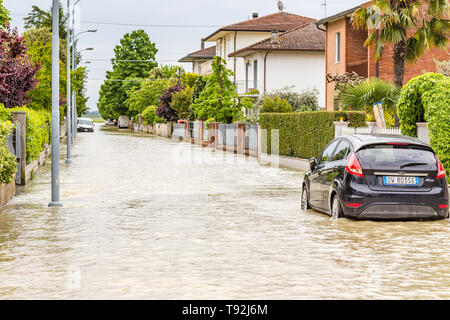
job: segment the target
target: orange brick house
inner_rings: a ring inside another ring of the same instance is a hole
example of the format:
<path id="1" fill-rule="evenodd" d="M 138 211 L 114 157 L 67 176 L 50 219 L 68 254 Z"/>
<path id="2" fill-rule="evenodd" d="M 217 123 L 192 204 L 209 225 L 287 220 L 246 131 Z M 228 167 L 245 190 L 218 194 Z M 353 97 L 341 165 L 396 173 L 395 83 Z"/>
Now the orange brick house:
<path id="1" fill-rule="evenodd" d="M 326 49 L 325 54 L 326 63 L 325 74 L 340 75 L 346 72 L 350 72 L 355 71 L 359 75 L 365 77 L 379 77 L 380 79 L 394 81 L 393 46 L 385 46 L 382 57 L 378 59 L 378 63 L 374 61 L 374 47 L 364 47 L 364 43 L 368 35 L 367 31 L 360 30 L 360 31 L 353 30 L 350 21 L 352 15 L 358 8 L 370 6 L 372 2 L 370 1 L 358 6 L 320 20 L 316 24 L 318 28 L 326 29 Z M 434 48 L 425 53 L 414 65 L 406 61 L 405 70 L 404 84 L 412 78 L 425 72 L 436 72 L 436 67 L 433 59 L 444 60 L 449 60 L 449 53 L 445 50 Z M 326 110 L 333 110 L 339 108 L 335 99 L 334 83 L 329 83 L 325 79 L 326 85 Z"/>

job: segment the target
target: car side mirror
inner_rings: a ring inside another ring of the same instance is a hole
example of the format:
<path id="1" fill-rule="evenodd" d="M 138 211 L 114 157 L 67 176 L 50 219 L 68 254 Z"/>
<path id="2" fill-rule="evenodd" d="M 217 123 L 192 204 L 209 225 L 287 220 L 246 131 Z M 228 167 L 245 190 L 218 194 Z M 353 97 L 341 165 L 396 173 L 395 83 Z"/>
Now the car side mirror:
<path id="1" fill-rule="evenodd" d="M 317 164 L 317 160 L 314 156 L 313 158 L 309 159 L 309 162 L 311 171 L 315 169 L 314 168 L 317 166 L 318 162 Z"/>

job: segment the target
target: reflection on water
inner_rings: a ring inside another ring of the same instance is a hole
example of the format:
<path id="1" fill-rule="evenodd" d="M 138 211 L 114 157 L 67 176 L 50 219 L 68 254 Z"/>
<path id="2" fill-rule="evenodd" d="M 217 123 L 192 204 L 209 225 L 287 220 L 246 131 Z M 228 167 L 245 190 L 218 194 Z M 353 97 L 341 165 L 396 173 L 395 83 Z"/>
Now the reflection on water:
<path id="1" fill-rule="evenodd" d="M 78 135 L 71 166 L 61 162 L 61 194 L 64 207 L 48 209 L 47 205 L 50 198 L 50 166 L 43 168 L 30 186 L 20 189 L 16 198 L 0 211 L 0 298 L 76 298 L 215 299 L 384 298 L 450 298 L 449 220 L 425 222 L 376 222 L 341 219 L 335 221 L 320 213 L 299 211 L 301 173 L 257 165 L 256 160 L 153 137 L 96 128 L 96 132 Z"/>

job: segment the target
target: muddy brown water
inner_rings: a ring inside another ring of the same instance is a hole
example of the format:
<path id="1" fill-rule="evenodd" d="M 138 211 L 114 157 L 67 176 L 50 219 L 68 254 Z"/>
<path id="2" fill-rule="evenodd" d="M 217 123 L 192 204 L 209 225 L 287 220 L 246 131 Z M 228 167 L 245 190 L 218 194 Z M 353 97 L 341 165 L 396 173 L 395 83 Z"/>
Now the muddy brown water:
<path id="1" fill-rule="evenodd" d="M 79 133 L 73 153 L 73 163 L 68 165 L 61 161 L 61 196 L 64 208 L 47 208 L 50 197 L 50 164 L 42 168 L 30 186 L 18 189 L 18 195 L 6 206 L 0 209 L 0 299 L 35 298 L 57 299 L 292 299 L 439 298 L 450 299 L 449 220 L 418 222 L 384 222 L 335 220 L 314 211 L 302 212 L 300 206 L 301 172 L 259 165 L 255 159 L 145 135 L 133 134 L 97 126 L 95 133 Z"/>

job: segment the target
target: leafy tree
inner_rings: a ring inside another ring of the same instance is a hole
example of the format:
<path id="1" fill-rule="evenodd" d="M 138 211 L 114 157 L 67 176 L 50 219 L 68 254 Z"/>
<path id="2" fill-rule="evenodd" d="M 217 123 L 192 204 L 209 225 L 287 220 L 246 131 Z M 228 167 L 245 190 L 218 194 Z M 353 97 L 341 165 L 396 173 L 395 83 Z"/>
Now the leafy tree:
<path id="1" fill-rule="evenodd" d="M 291 106 L 286 99 L 283 99 L 278 96 L 266 96 L 263 101 L 263 102 L 260 113 L 288 113 L 293 111 Z"/>
<path id="2" fill-rule="evenodd" d="M 17 106 L 22 106 L 28 102 L 27 93 L 36 86 L 37 81 L 34 77 L 40 66 L 33 63 L 28 56 L 24 37 L 19 36 L 16 27 L 12 32 L 8 24 L 5 29 L 0 29 L 0 103 L 3 103 L 8 109 Z"/>
<path id="3" fill-rule="evenodd" d="M 178 118 L 183 119 L 188 119 L 191 112 L 190 108 L 192 96 L 193 89 L 191 87 L 187 87 L 181 91 L 177 92 L 175 92 L 172 96 L 172 100 L 170 104 L 170 106 L 177 114 Z"/>
<path id="4" fill-rule="evenodd" d="M 372 5 L 367 8 L 360 8 L 353 13 L 351 20 L 354 28 L 368 30 L 369 35 L 365 43 L 366 46 L 375 45 L 375 60 L 379 59 L 382 55 L 384 47 L 389 44 L 393 44 L 394 76 L 394 82 L 398 87 L 402 87 L 404 78 L 405 68 L 405 59 L 409 61 L 414 62 L 433 46 L 443 48 L 447 48 L 450 26 L 448 19 L 449 5 L 447 0 L 374 0 Z"/>
<path id="5" fill-rule="evenodd" d="M 76 93 L 76 99 L 77 113 L 79 117 L 88 110 L 86 103 L 87 103 L 88 99 L 86 96 L 87 76 L 87 71 L 86 67 L 78 67 L 75 71 L 71 71 L 71 84 L 72 88 Z"/>
<path id="6" fill-rule="evenodd" d="M 128 109 L 125 103 L 128 97 L 126 92 L 130 92 L 135 87 L 140 87 L 141 83 L 140 79 L 144 79 L 148 77 L 150 70 L 157 66 L 155 59 L 157 51 L 155 44 L 150 41 L 149 37 L 144 30 L 140 29 L 124 35 L 119 44 L 115 48 L 115 57 L 112 61 L 112 71 L 108 71 L 106 75 L 106 81 L 101 85 L 98 107 L 101 114 L 104 118 L 116 118 L 121 115 L 132 115 L 134 111 Z"/>
<path id="7" fill-rule="evenodd" d="M 30 100 L 28 105 L 31 109 L 38 110 L 44 109 L 50 111 L 52 103 L 52 53 L 51 32 L 49 28 L 42 28 L 37 30 L 33 29 L 28 30 L 24 35 L 28 48 L 28 53 L 32 61 L 39 64 L 40 68 L 35 77 L 37 81 L 37 85 L 27 95 Z M 67 74 L 66 66 L 61 59 L 59 67 L 60 69 L 60 106 L 66 104 L 65 98 Z M 76 97 L 83 101 L 83 98 Z"/>
<path id="8" fill-rule="evenodd" d="M 206 86 L 208 80 L 208 76 L 199 76 L 195 82 L 194 83 L 192 97 L 192 101 L 190 102 L 194 103 L 196 99 L 198 99 L 199 98 L 201 93 L 204 89 Z"/>
<path id="9" fill-rule="evenodd" d="M 230 123 L 239 119 L 243 116 L 243 112 L 237 104 L 237 97 L 236 88 L 231 81 L 230 78 L 233 74 L 232 70 L 227 69 L 225 60 L 220 57 L 216 56 L 212 63 L 213 74 L 209 78 L 205 87 L 202 91 L 200 95 L 195 101 L 192 107 L 195 111 L 195 115 L 200 119 L 209 119 L 213 118 L 218 122 Z"/>
<path id="10" fill-rule="evenodd" d="M 155 114 L 159 117 L 164 118 L 168 121 L 177 121 L 178 117 L 177 112 L 173 109 L 172 109 L 170 105 L 172 101 L 172 98 L 175 93 L 180 91 L 184 89 L 181 85 L 181 84 L 178 83 L 166 89 L 165 89 L 164 93 L 161 95 L 160 100 L 161 104 L 160 105 L 157 109 Z"/>
<path id="11" fill-rule="evenodd" d="M 41 27 L 43 28 L 36 29 L 34 28 L 26 30 L 24 34 L 26 41 L 27 47 L 30 48 L 36 45 L 38 46 L 43 43 L 51 43 L 52 37 L 51 29 L 47 27 Z M 60 48 L 59 52 L 60 60 L 66 65 L 67 52 L 66 45 L 66 38 L 60 40 Z"/>
<path id="12" fill-rule="evenodd" d="M 143 112 L 146 107 L 150 105 L 159 105 L 160 102 L 159 99 L 164 92 L 164 90 L 170 86 L 170 80 L 164 80 L 160 79 L 158 80 L 151 80 L 143 82 L 140 87 L 134 87 L 127 92 L 128 97 L 125 103 L 129 110 L 139 113 Z"/>
<path id="13" fill-rule="evenodd" d="M 9 13 L 9 11 L 5 8 L 3 4 L 3 0 L 0 0 L 0 28 L 2 28 L 6 27 L 7 23 L 9 23 L 11 19 Z"/>
<path id="14" fill-rule="evenodd" d="M 185 72 L 184 68 L 180 66 L 172 65 L 161 65 L 158 67 L 153 68 L 150 72 L 150 79 L 175 79 L 179 80 L 184 76 Z"/>
<path id="15" fill-rule="evenodd" d="M 24 25 L 25 29 L 33 29 L 48 28 L 52 31 L 53 7 L 52 7 L 47 11 L 42 10 L 37 6 L 33 4 L 31 12 L 24 18 Z M 60 2 L 59 7 L 59 37 L 62 39 L 66 39 L 67 33 L 66 28 L 66 24 L 67 16 L 64 15 L 64 11 L 62 6 Z"/>
<path id="16" fill-rule="evenodd" d="M 157 106 L 153 105 L 152 105 L 148 107 L 142 112 L 142 117 L 144 118 L 144 122 L 147 124 L 152 124 L 155 122 L 157 115 L 156 117 L 156 112 Z"/>
<path id="17" fill-rule="evenodd" d="M 181 82 L 183 86 L 192 88 L 194 87 L 197 80 L 200 76 L 199 74 L 193 73 L 186 73 L 182 76 L 181 81 Z"/>

